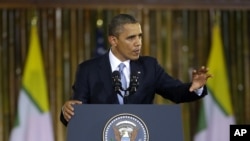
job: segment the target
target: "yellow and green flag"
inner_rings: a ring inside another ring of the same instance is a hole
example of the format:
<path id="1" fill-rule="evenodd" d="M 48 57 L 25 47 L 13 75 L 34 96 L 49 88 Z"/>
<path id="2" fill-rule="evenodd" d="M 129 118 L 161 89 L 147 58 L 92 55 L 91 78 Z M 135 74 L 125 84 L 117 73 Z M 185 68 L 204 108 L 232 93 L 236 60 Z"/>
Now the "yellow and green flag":
<path id="1" fill-rule="evenodd" d="M 230 134 L 229 129 L 230 131 L 230 125 L 235 123 L 232 106 L 231 101 L 231 92 L 230 94 L 228 75 L 225 58 L 223 50 L 223 46 L 221 36 L 220 29 L 218 21 L 214 23 L 212 31 L 212 44 L 209 59 L 207 64 L 209 71 L 213 76 L 213 78 L 209 79 L 207 83 L 208 95 L 203 99 L 201 109 L 198 126 L 198 131 L 194 138 L 194 141 L 229 141 Z"/>
<path id="2" fill-rule="evenodd" d="M 21 86 L 18 102 L 17 116 L 15 126 L 12 131 L 10 137 L 10 141 L 53 141 L 54 139 L 53 129 L 49 106 L 48 97 L 48 91 L 46 81 L 45 71 L 43 63 L 42 55 L 38 36 L 37 27 L 36 23 L 33 23 L 31 29 L 30 40 L 30 44 L 28 53 L 23 73 L 22 82 L 22 88 Z"/>

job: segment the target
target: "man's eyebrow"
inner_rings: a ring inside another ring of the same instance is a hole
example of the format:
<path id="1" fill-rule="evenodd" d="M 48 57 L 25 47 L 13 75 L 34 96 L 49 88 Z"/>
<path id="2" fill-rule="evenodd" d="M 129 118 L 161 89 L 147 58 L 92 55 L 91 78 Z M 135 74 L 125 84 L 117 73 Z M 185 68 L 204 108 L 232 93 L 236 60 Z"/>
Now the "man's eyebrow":
<path id="1" fill-rule="evenodd" d="M 127 39 L 136 37 L 137 36 L 142 36 L 142 33 L 141 33 L 137 35 L 131 35 L 127 37 Z"/>
<path id="2" fill-rule="evenodd" d="M 127 39 L 136 37 L 136 35 L 131 35 L 127 37 Z"/>

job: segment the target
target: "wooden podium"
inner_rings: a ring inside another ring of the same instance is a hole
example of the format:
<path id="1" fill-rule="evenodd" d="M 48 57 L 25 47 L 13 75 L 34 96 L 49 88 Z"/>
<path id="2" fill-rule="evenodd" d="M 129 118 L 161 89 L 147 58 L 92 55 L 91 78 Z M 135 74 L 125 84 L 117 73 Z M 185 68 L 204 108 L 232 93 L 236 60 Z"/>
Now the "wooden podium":
<path id="1" fill-rule="evenodd" d="M 183 141 L 183 134 L 182 121 L 181 110 L 180 105 L 118 105 L 112 104 L 108 105 L 104 104 L 85 104 L 81 105 L 75 105 L 75 114 L 72 118 L 68 124 L 67 129 L 67 141 L 128 141 L 179 141 Z"/>

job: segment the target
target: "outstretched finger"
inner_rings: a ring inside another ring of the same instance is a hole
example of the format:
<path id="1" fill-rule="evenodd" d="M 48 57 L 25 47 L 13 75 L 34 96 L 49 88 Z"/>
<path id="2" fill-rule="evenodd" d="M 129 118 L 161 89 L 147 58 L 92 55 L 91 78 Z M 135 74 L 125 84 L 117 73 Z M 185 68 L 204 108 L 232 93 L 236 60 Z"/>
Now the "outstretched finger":
<path id="1" fill-rule="evenodd" d="M 72 100 L 71 103 L 71 105 L 78 104 L 82 104 L 82 101 L 76 100 Z"/>
<path id="2" fill-rule="evenodd" d="M 207 74 L 206 79 L 214 77 L 210 74 Z"/>
<path id="3" fill-rule="evenodd" d="M 203 66 L 197 71 L 200 73 L 207 73 L 209 69 L 204 66 Z"/>
<path id="4" fill-rule="evenodd" d="M 192 73 L 194 75 L 198 73 L 198 71 L 197 70 L 193 70 Z"/>

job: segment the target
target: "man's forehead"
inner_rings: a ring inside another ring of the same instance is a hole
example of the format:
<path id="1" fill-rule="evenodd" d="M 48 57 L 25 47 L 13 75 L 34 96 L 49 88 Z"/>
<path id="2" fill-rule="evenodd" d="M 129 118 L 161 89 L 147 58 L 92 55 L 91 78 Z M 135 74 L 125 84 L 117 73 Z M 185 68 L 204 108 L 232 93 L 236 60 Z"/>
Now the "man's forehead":
<path id="1" fill-rule="evenodd" d="M 126 32 L 128 32 L 132 34 L 134 33 L 135 34 L 141 34 L 142 32 L 141 27 L 139 23 L 135 24 L 125 24 L 121 30 L 121 33 Z"/>

